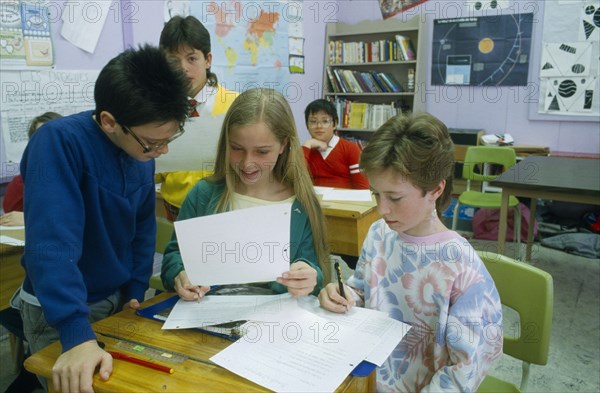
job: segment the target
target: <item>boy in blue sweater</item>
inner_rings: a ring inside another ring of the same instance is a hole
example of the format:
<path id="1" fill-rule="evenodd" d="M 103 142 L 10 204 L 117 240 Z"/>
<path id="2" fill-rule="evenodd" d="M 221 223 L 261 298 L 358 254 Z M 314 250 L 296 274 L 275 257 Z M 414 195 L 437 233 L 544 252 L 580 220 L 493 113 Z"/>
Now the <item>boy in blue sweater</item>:
<path id="1" fill-rule="evenodd" d="M 100 72 L 94 88 L 95 111 L 89 111 L 62 118 L 42 126 L 27 145 L 21 164 L 21 171 L 24 181 L 26 244 L 22 261 L 26 274 L 21 293 L 24 332 L 33 353 L 59 339 L 62 345 L 62 353 L 53 367 L 53 384 L 56 391 L 92 391 L 93 374 L 98 366 L 101 378 L 106 381 L 112 372 L 112 357 L 98 346 L 91 323 L 127 307 L 138 308 L 144 296 L 152 269 L 156 226 L 155 219 L 154 158 L 168 152 L 168 144 L 182 133 L 182 126 L 190 109 L 187 99 L 188 81 L 182 71 L 169 62 L 158 48 L 145 46 L 135 50 L 128 50 L 113 58 Z"/>

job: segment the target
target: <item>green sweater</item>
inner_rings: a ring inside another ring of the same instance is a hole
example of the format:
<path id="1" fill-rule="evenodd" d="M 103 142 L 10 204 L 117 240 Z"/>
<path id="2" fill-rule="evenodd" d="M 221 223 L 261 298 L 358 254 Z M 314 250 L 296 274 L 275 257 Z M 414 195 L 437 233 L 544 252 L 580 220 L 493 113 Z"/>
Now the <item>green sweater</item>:
<path id="1" fill-rule="evenodd" d="M 302 261 L 306 262 L 317 271 L 317 284 L 312 293 L 317 296 L 322 287 L 323 279 L 322 272 L 317 262 L 310 223 L 302 205 L 296 199 L 292 206 L 292 211 L 290 233 L 290 259 L 291 263 Z M 213 183 L 202 179 L 192 188 L 186 197 L 178 215 L 178 220 L 182 220 L 215 214 L 216 205 L 224 190 L 224 183 Z M 164 287 L 168 290 L 174 290 L 174 279 L 184 268 L 175 232 L 174 231 L 172 239 L 167 245 L 163 257 L 161 276 Z M 274 281 L 270 283 L 271 290 L 276 293 L 286 293 L 288 288 Z"/>

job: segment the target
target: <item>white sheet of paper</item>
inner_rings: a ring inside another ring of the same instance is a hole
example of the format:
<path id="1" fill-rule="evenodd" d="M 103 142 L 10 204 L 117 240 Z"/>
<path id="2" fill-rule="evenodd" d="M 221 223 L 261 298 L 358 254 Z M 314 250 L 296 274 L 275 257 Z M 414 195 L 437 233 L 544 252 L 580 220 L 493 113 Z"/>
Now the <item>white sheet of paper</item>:
<path id="1" fill-rule="evenodd" d="M 324 201 L 335 201 L 333 200 L 342 201 L 371 201 L 372 199 L 370 190 L 341 189 L 334 189 L 324 193 L 323 198 Z"/>
<path id="2" fill-rule="evenodd" d="M 284 272 L 289 271 L 289 252 L 291 203 L 255 207 L 175 222 L 174 225 L 182 258 L 187 275 L 193 285 L 218 285 L 273 281 Z"/>
<path id="3" fill-rule="evenodd" d="M 365 359 L 367 361 L 378 366 L 382 366 L 392 352 L 407 333 L 410 330 L 411 326 L 400 321 L 390 318 L 386 319 L 378 318 L 376 322 L 379 330 L 378 333 L 382 340 L 373 349 Z"/>
<path id="4" fill-rule="evenodd" d="M 252 329 L 248 328 L 245 335 L 227 348 L 211 358 L 214 362 L 243 377 L 277 392 L 313 392 L 334 391 L 361 360 L 367 360 L 375 364 L 382 364 L 399 342 L 410 327 L 390 318 L 383 312 L 356 307 L 344 314 L 336 314 L 320 308 L 318 300 L 313 296 L 297 299 L 297 307 L 287 303 L 278 314 L 272 314 L 273 322 L 264 325 L 254 324 Z"/>
<path id="5" fill-rule="evenodd" d="M 358 307 L 352 308 L 349 312 L 342 314 L 332 313 L 320 307 L 319 302 L 314 300 L 314 297 L 306 297 L 299 300 L 300 307 L 340 327 L 352 329 L 361 334 L 361 340 L 368 340 L 375 343 L 369 354 L 363 359 L 380 367 L 390 354 L 410 329 L 412 326 L 389 317 L 384 313 L 380 311 Z"/>
<path id="6" fill-rule="evenodd" d="M 195 328 L 241 320 L 265 321 L 270 322 L 279 313 L 297 303 L 288 293 L 279 295 L 268 295 L 248 296 L 244 295 L 220 296 L 206 296 L 198 302 L 179 300 L 172 309 L 162 329 L 176 329 Z"/>
<path id="7" fill-rule="evenodd" d="M 299 309 L 294 311 L 294 322 L 266 325 L 260 330 L 250 331 L 243 337 L 211 358 L 213 362 L 245 378 L 276 392 L 321 392 L 334 391 L 357 365 L 361 362 L 369 351 L 370 344 L 357 339 L 350 329 L 338 330 L 331 323 L 324 323 L 322 319 L 309 311 Z"/>
<path id="8" fill-rule="evenodd" d="M 95 0 L 92 8 L 88 2 L 70 2 L 69 7 L 65 7 L 62 17 L 63 23 L 61 33 L 62 37 L 76 46 L 90 53 L 94 53 L 97 44 L 113 1 L 111 0 Z"/>
<path id="9" fill-rule="evenodd" d="M 9 245 L 14 246 L 23 246 L 25 245 L 25 241 L 13 238 L 8 236 L 0 235 L 0 243 Z"/>
<path id="10" fill-rule="evenodd" d="M 331 191 L 335 189 L 334 188 L 328 187 L 314 186 L 315 193 L 321 195 L 325 195 L 326 193 Z"/>

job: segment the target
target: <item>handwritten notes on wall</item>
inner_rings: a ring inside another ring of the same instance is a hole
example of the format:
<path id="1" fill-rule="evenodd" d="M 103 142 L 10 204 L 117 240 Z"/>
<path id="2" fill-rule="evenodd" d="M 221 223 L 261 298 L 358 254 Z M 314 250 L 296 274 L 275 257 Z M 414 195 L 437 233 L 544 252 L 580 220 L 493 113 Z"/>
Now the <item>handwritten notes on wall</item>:
<path id="1" fill-rule="evenodd" d="M 67 115 L 94 108 L 94 87 L 99 71 L 61 71 L 43 70 L 41 71 L 8 71 L 2 73 L 2 99 L 0 123 L 6 155 L 6 162 L 2 162 L 1 177 L 12 176 L 19 172 L 17 167 L 28 140 L 27 131 L 32 118 L 48 111 L 56 112 L 62 115 Z"/>

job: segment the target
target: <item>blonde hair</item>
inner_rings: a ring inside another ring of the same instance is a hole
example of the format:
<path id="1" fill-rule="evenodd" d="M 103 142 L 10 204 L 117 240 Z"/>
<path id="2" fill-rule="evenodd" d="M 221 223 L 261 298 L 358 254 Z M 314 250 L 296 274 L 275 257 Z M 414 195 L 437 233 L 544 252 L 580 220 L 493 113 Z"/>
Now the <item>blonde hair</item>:
<path id="1" fill-rule="evenodd" d="M 447 206 L 451 196 L 454 167 L 454 146 L 445 124 L 435 117 L 427 113 L 421 113 L 411 116 L 400 115 L 390 119 L 379 128 L 373 135 L 361 155 L 360 168 L 367 174 L 391 169 L 400 175 L 409 179 L 412 184 L 422 190 L 423 195 L 438 186 L 441 180 L 446 180 L 444 191 L 436 201 L 436 208 L 439 218 Z"/>
<path id="2" fill-rule="evenodd" d="M 272 173 L 273 178 L 293 190 L 296 198 L 301 204 L 305 210 L 310 223 L 315 251 L 323 274 L 324 284 L 330 282 L 330 267 L 325 225 L 325 220 L 308 171 L 297 132 L 293 115 L 288 103 L 283 95 L 273 89 L 257 88 L 247 90 L 238 96 L 232 104 L 225 116 L 223 123 L 219 140 L 214 174 L 206 180 L 213 182 L 225 181 L 226 187 L 217 204 L 216 212 L 223 212 L 230 209 L 232 193 L 235 189 L 235 184 L 240 181 L 237 174 L 230 166 L 228 158 L 230 154 L 229 135 L 232 129 L 256 124 L 262 122 L 268 127 L 281 145 L 287 145 L 275 164 Z"/>

